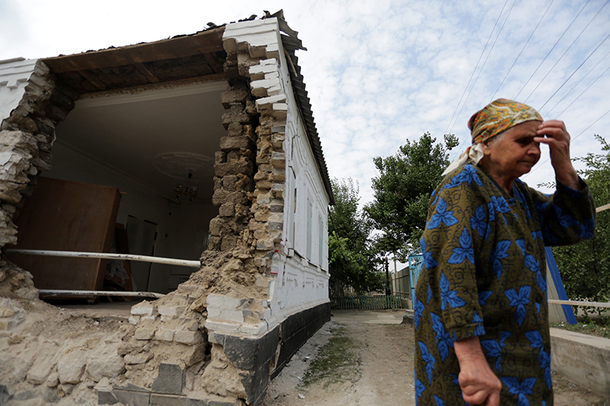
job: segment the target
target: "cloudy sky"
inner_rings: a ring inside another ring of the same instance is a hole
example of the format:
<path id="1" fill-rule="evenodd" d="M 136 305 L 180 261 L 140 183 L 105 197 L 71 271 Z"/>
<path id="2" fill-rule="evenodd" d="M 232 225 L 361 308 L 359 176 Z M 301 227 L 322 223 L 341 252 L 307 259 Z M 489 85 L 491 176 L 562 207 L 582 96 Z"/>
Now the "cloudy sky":
<path id="1" fill-rule="evenodd" d="M 298 32 L 307 50 L 298 54 L 331 178 L 352 178 L 359 182 L 363 204 L 372 200 L 371 180 L 376 174 L 372 157 L 392 155 L 407 139 L 415 141 L 426 131 L 441 141 L 445 133 L 455 133 L 464 143 L 451 154 L 453 159 L 469 144 L 468 117 L 494 99 L 504 97 L 526 102 L 539 110 L 544 117 L 564 120 L 572 137 L 572 156 L 580 156 L 601 150 L 592 134 L 610 137 L 610 7 L 607 0 L 505 0 L 487 1 L 413 0 L 371 0 L 209 1 L 108 0 L 101 2 L 62 0 L 0 0 L 0 60 L 20 56 L 28 58 L 47 57 L 157 40 L 201 30 L 210 22 L 219 24 L 283 9 L 289 25 Z M 554 179 L 547 153 L 532 172 L 522 178 L 532 186 Z"/>

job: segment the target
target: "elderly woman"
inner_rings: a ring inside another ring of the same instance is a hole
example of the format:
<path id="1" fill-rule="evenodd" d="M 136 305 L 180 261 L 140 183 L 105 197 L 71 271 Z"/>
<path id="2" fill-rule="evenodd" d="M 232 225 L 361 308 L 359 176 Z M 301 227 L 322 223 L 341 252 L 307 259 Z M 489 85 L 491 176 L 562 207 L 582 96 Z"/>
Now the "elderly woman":
<path id="1" fill-rule="evenodd" d="M 595 208 L 586 184 L 580 179 L 572 165 L 569 152 L 570 137 L 562 121 L 543 121 L 539 113 L 527 105 L 500 98 L 473 115 L 469 121 L 473 146 L 448 168 L 448 173 L 431 197 L 428 219 L 421 243 L 424 264 L 417 283 L 414 303 L 416 348 L 415 361 L 416 400 L 419 405 L 515 405 L 553 405 L 546 277 L 545 245 L 574 244 L 593 233 Z M 549 146 L 551 161 L 556 177 L 557 191 L 550 197 L 531 189 L 518 179 L 539 161 L 541 143 Z"/>

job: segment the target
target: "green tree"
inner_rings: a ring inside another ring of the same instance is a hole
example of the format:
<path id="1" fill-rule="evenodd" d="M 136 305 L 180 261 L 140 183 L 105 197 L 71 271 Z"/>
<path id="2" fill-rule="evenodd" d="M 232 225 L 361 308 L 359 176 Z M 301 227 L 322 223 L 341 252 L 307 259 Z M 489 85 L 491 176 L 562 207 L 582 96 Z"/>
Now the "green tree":
<path id="1" fill-rule="evenodd" d="M 336 232 L 339 237 L 348 238 L 347 242 L 349 249 L 359 251 L 367 250 L 367 246 L 372 229 L 372 223 L 358 208 L 360 198 L 358 185 L 350 178 L 339 180 L 335 178 L 331 180 L 331 185 L 335 199 L 335 204 L 330 207 L 329 228 L 329 233 Z"/>
<path id="2" fill-rule="evenodd" d="M 351 178 L 344 180 L 332 179 L 331 184 L 336 203 L 329 210 L 329 264 L 331 279 L 331 287 L 334 295 L 343 296 L 349 288 L 353 288 L 359 294 L 380 288 L 380 274 L 375 271 L 374 256 L 370 249 L 370 236 L 372 229 L 372 222 L 357 208 L 360 199 L 358 187 Z"/>
<path id="3" fill-rule="evenodd" d="M 610 210 L 605 210 L 596 215 L 596 227 L 593 238 L 573 246 L 561 247 L 553 247 L 552 250 L 562 278 L 567 295 L 571 300 L 588 299 L 595 301 L 610 301 Z M 594 135 L 602 147 L 602 154 L 589 153 L 586 157 L 574 159 L 586 163 L 586 169 L 579 171 L 580 176 L 586 181 L 594 198 L 597 207 L 610 204 L 610 146 L 600 135 Z"/>
<path id="4" fill-rule="evenodd" d="M 437 144 L 435 139 L 427 132 L 417 141 L 411 143 L 408 139 L 405 145 L 401 146 L 396 154 L 385 158 L 379 157 L 374 158 L 375 165 L 380 175 L 372 179 L 375 200 L 363 209 L 372 220 L 375 228 L 382 232 L 376 239 L 376 249 L 382 255 L 392 253 L 403 260 L 412 249 L 419 246 L 419 241 L 425 225 L 430 196 L 442 179 L 442 173 L 449 163 L 447 152 L 459 144 L 456 135 L 448 134 L 444 136 L 444 144 Z"/>

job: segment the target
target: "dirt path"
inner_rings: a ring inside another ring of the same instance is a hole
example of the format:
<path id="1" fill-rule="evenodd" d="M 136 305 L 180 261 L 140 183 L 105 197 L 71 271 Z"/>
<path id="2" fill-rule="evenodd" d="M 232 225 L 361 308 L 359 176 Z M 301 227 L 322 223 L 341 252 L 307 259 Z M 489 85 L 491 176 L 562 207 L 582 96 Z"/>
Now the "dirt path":
<path id="1" fill-rule="evenodd" d="M 271 384 L 263 406 L 292 405 L 306 406 L 369 405 L 414 405 L 413 366 L 413 334 L 412 327 L 400 324 L 404 312 L 367 312 L 333 311 L 332 321 L 328 323 L 306 343 L 292 359 L 289 364 Z"/>
<path id="2" fill-rule="evenodd" d="M 261 406 L 325 406 L 349 405 L 370 406 L 414 406 L 413 363 L 414 339 L 411 325 L 401 325 L 403 311 L 333 311 L 333 318 L 305 344 L 270 385 L 267 394 Z M 554 374 L 555 406 L 610 406 L 610 401 L 594 394 L 560 376 Z"/>

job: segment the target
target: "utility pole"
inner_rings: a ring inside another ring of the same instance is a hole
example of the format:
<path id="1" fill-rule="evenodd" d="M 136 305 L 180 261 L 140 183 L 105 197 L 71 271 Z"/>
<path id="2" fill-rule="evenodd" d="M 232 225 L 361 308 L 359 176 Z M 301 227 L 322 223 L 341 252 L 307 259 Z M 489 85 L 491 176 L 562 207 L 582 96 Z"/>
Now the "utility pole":
<path id="1" fill-rule="evenodd" d="M 400 295 L 401 289 L 399 283 L 397 268 L 397 262 L 395 254 L 394 255 L 393 259 L 394 265 L 394 276 L 392 285 L 394 293 L 398 292 Z"/>
<path id="2" fill-rule="evenodd" d="M 390 282 L 389 269 L 389 262 L 387 257 L 385 257 L 385 261 L 386 281 L 386 296 L 392 295 L 391 294 Z"/>

